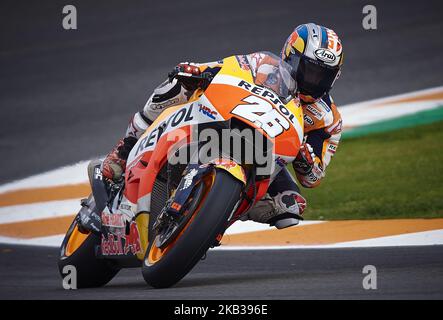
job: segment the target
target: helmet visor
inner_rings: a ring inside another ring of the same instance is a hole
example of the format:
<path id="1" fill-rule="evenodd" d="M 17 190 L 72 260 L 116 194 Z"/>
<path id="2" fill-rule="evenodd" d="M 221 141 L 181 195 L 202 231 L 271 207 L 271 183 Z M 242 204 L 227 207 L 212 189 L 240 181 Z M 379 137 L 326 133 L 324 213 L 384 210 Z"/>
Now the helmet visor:
<path id="1" fill-rule="evenodd" d="M 339 71 L 339 67 L 328 66 L 323 63 L 314 60 L 309 58 L 304 58 L 300 60 L 298 69 L 297 74 L 297 85 L 300 92 L 304 94 L 312 96 L 314 98 L 320 98 L 331 89 Z"/>

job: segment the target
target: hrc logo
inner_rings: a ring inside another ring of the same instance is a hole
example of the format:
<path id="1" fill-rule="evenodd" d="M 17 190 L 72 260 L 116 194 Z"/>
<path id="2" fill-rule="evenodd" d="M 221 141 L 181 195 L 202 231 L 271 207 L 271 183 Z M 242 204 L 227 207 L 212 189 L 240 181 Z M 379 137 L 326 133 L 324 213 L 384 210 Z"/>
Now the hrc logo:
<path id="1" fill-rule="evenodd" d="M 199 107 L 199 112 L 203 113 L 206 116 L 214 120 L 216 119 L 217 112 L 212 110 L 209 108 L 205 106 L 200 104 Z"/>

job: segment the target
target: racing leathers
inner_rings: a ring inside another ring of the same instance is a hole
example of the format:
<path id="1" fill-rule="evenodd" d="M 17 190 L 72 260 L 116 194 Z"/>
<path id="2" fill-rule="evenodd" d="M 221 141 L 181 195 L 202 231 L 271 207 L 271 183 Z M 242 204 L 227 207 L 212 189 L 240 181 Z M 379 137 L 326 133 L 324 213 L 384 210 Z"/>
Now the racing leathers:
<path id="1" fill-rule="evenodd" d="M 301 185 L 307 188 L 312 188 L 317 186 L 325 174 L 325 170 L 336 150 L 340 139 L 341 125 L 341 117 L 331 97 L 328 95 L 316 103 L 310 104 L 302 104 L 304 116 L 304 141 L 301 147 L 300 152 L 293 164 L 296 176 Z M 140 137 L 158 116 L 167 108 L 181 104 L 186 103 L 196 87 L 171 77 L 156 88 L 141 111 L 136 113 L 130 121 L 124 137 L 105 159 L 102 165 L 103 176 L 113 180 L 121 179 L 129 152 Z M 265 197 L 250 209 L 246 218 L 257 222 L 268 223 L 279 228 L 283 228 L 298 224 L 306 207 L 306 201 L 301 194 L 298 186 L 286 167 L 284 167 L 275 178 L 271 184 Z M 275 69 L 279 66 L 266 55 L 253 53 L 255 54 L 236 56 L 241 67 L 249 68 L 255 76 L 256 84 L 262 84 L 272 88 L 272 84 L 278 85 L 278 81 L 271 79 L 269 75 L 275 75 Z M 222 61 L 202 64 L 184 63 L 178 65 L 175 70 L 182 73 L 196 75 L 210 72 L 214 77 L 222 66 Z"/>

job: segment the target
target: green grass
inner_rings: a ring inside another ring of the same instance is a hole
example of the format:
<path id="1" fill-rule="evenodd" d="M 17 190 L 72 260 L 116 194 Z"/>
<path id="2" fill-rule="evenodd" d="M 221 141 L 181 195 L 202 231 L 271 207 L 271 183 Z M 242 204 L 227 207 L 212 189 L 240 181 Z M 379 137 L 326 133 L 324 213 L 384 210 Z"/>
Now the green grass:
<path id="1" fill-rule="evenodd" d="M 428 218 L 443 217 L 443 122 L 438 122 L 431 124 L 370 135 L 365 137 L 344 139 L 341 143 L 326 172 L 326 176 L 318 187 L 313 189 L 301 189 L 308 202 L 308 207 L 304 214 L 306 219 L 319 219 L 324 220 L 347 219 L 417 218 L 422 217 Z"/>

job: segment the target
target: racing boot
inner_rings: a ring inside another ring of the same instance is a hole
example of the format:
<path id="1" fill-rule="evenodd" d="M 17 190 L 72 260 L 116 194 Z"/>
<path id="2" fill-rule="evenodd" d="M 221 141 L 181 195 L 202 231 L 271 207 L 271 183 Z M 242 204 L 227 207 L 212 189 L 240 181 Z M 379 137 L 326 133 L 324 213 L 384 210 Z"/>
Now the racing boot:
<path id="1" fill-rule="evenodd" d="M 298 193 L 294 191 L 287 191 L 278 194 L 274 197 L 272 197 L 268 194 L 262 199 L 248 212 L 246 220 L 250 220 L 261 223 L 266 223 L 279 229 L 287 228 L 288 227 L 298 225 L 299 221 L 303 219 L 302 214 L 306 206 L 306 200 Z"/>

